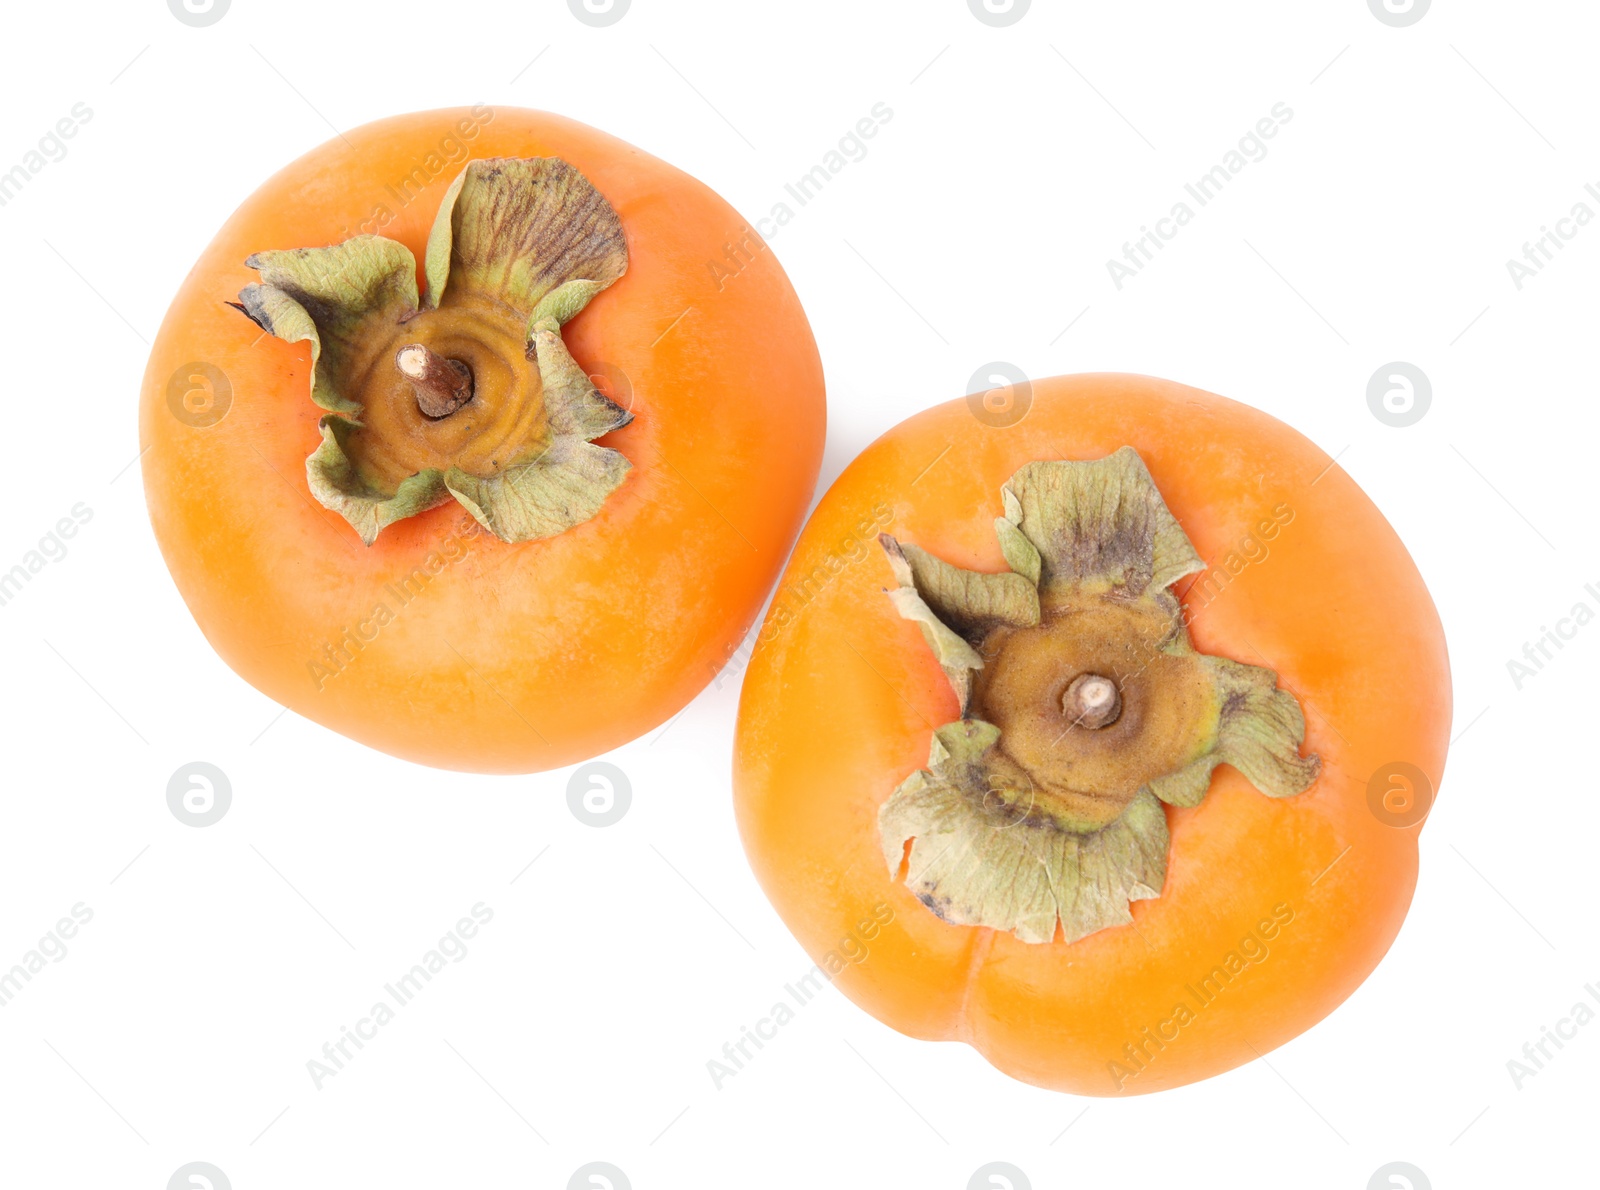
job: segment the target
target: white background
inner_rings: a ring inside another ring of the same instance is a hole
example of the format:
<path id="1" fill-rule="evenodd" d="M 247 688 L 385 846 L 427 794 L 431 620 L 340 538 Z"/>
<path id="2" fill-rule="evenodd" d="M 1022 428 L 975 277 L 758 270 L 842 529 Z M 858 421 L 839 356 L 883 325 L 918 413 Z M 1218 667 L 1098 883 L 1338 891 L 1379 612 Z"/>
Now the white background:
<path id="1" fill-rule="evenodd" d="M 1592 4 L 1443 0 L 1409 29 L 1382 24 L 1361 0 L 1049 4 L 1006 29 L 980 24 L 962 0 L 790 4 L 641 0 L 614 26 L 588 28 L 559 0 L 352 3 L 240 0 L 212 27 L 187 28 L 159 1 L 10 5 L 0 108 L 0 171 L 16 163 L 79 101 L 94 117 L 1 211 L 8 479 L 0 567 L 7 570 L 80 501 L 93 518 L 0 614 L 7 777 L 0 805 L 0 968 L 17 961 L 78 901 L 94 919 L 0 1014 L 0 1186 L 161 1188 L 185 1162 L 211 1161 L 238 1187 L 562 1186 L 585 1161 L 611 1161 L 635 1187 L 963 1186 L 983 1162 L 1010 1161 L 1036 1186 L 1363 1187 L 1385 1162 L 1412 1162 L 1435 1188 L 1592 1185 L 1599 1021 L 1518 1090 L 1505 1065 L 1600 982 L 1594 911 L 1594 682 L 1600 627 L 1588 627 L 1519 691 L 1505 663 L 1600 582 L 1593 532 L 1597 225 L 1590 225 L 1519 292 L 1505 263 L 1596 186 Z M 750 876 L 731 818 L 728 766 L 738 675 L 708 690 L 668 727 L 611 755 L 632 782 L 632 809 L 608 830 L 582 825 L 566 807 L 567 772 L 485 779 L 426 770 L 365 749 L 278 708 L 223 667 L 192 624 L 157 554 L 141 499 L 135 409 L 147 345 L 188 266 L 238 202 L 281 165 L 339 131 L 394 112 L 472 102 L 550 108 L 603 128 L 697 175 L 755 219 L 880 101 L 893 120 L 771 243 L 809 310 L 828 376 L 830 427 L 823 485 L 870 440 L 914 411 L 965 392 L 975 368 L 1002 359 L 1035 376 L 1103 369 L 1161 374 L 1257 405 L 1309 434 L 1364 486 L 1407 542 L 1438 602 L 1452 648 L 1458 738 L 1423 844 L 1418 898 L 1391 955 L 1342 1009 L 1265 1060 L 1186 1089 L 1116 1102 L 1059 1096 L 1007 1080 L 967 1048 L 904 1039 L 829 990 L 718 1091 L 705 1065 L 810 966 Z M 495 912 L 470 949 L 320 1091 L 305 1066 L 479 900 Z M 1295 114 L 1257 161 L 1119 292 L 1105 265 L 1280 101 Z M 1383 425 L 1365 403 L 1368 377 L 1390 360 L 1414 362 L 1433 382 L 1432 408 L 1409 429 Z M 167 810 L 168 776 L 197 758 L 221 766 L 234 790 L 226 818 L 195 830 Z"/>

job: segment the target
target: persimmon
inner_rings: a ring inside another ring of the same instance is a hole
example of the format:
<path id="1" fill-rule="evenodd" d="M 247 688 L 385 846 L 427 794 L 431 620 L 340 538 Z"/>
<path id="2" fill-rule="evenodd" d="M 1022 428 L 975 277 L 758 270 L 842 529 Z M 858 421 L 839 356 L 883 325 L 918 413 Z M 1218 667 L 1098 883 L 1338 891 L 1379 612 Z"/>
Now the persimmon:
<path id="1" fill-rule="evenodd" d="M 174 579 L 205 637 L 236 672 L 283 706 L 378 749 L 435 766 L 489 772 L 528 772 L 571 763 L 619 745 L 671 717 L 724 665 L 751 624 L 806 513 L 820 463 L 825 417 L 822 369 L 807 320 L 781 266 L 731 207 L 699 181 L 608 135 L 552 114 L 484 106 L 397 116 L 343 134 L 276 173 L 229 218 L 181 286 L 149 356 L 140 419 L 143 473 L 152 525 Z"/>
<path id="2" fill-rule="evenodd" d="M 846 994 L 889 1025 L 918 1038 L 967 1041 L 1003 1072 L 1039 1086 L 1098 1096 L 1176 1087 L 1251 1061 L 1318 1022 L 1362 983 L 1396 938 L 1416 885 L 1418 833 L 1442 774 L 1452 709 L 1441 623 L 1415 564 L 1376 506 L 1317 446 L 1264 412 L 1178 384 L 1131 375 L 1061 377 L 988 394 L 992 403 L 1032 401 L 1020 420 L 953 400 L 892 428 L 849 465 L 812 514 L 781 582 L 746 671 L 736 739 L 735 788 L 739 825 L 755 872 L 780 915 Z M 839 961 L 839 938 L 870 938 Z"/>

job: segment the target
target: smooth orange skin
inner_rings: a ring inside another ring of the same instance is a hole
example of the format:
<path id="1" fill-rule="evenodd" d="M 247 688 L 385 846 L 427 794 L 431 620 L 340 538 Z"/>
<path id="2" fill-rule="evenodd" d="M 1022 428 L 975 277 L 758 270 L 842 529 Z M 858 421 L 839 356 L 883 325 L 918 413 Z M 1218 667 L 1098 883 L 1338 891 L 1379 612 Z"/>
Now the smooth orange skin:
<path id="1" fill-rule="evenodd" d="M 1416 885 L 1418 825 L 1396 829 L 1368 810 L 1368 777 L 1393 760 L 1417 764 L 1438 790 L 1452 717 L 1448 661 L 1440 620 L 1412 559 L 1373 503 L 1318 447 L 1265 413 L 1196 389 L 1140 376 L 1084 375 L 1033 382 L 1031 412 L 1010 429 L 980 425 L 963 400 L 945 403 L 896 426 L 861 454 L 825 495 L 802 535 L 764 626 L 744 683 L 736 743 L 735 788 L 739 825 L 754 870 L 775 907 L 813 958 L 846 956 L 836 986 L 882 1021 L 917 1038 L 967 1041 L 1003 1072 L 1040 1086 L 1085 1095 L 1135 1094 L 1182 1085 L 1233 1068 L 1293 1038 L 1329 1013 L 1370 974 L 1397 935 Z M 872 536 L 882 528 L 964 568 L 1005 570 L 993 528 L 1003 482 L 1029 460 L 1098 458 L 1125 444 L 1136 448 L 1200 554 L 1215 568 L 1281 503 L 1295 510 L 1261 561 L 1249 565 L 1202 610 L 1187 599 L 1195 648 L 1272 668 L 1307 711 L 1307 750 L 1322 754 L 1324 772 L 1306 794 L 1274 801 L 1224 765 L 1200 807 L 1167 811 L 1172 837 L 1167 881 L 1159 898 L 1133 904 L 1134 926 L 1107 929 L 1072 944 L 1025 945 L 1010 934 L 943 923 L 890 876 L 880 852 L 876 812 L 897 784 L 927 763 L 931 729 L 958 717 L 957 702 L 915 626 L 899 618 L 882 591 L 894 581 Z M 1293 914 L 1266 949 L 1205 1006 L 1186 993 L 1281 904 Z M 1140 1031 L 1171 1020 L 1184 1002 L 1194 1018 L 1154 1043 Z M 1108 1063 L 1134 1068 L 1123 1047 L 1145 1047 L 1144 1069 L 1119 1081 Z M 885 905 L 893 918 L 873 936 L 875 906 Z"/>
<path id="2" fill-rule="evenodd" d="M 722 667 L 748 629 L 805 515 L 819 470 L 825 427 L 824 375 L 807 320 L 781 266 L 731 207 L 696 179 L 602 132 L 550 114 L 500 107 L 406 206 L 395 195 L 401 181 L 480 108 L 413 113 L 366 125 L 313 150 L 268 180 L 226 223 L 185 280 L 157 336 L 143 384 L 140 429 L 146 495 L 155 532 L 176 584 L 209 642 L 240 675 L 285 707 L 367 744 L 424 765 L 515 774 L 566 765 L 618 746 L 671 717 Z M 385 529 L 371 548 L 309 495 L 304 462 L 319 441 L 309 389 L 309 346 L 275 340 L 225 304 L 257 276 L 243 262 L 255 250 L 323 245 L 371 231 L 405 243 L 420 261 L 442 195 L 470 157 L 551 155 L 563 157 L 585 174 L 618 211 L 629 241 L 629 271 L 564 329 L 575 359 L 606 377 L 618 369 L 631 380 L 633 423 L 599 441 L 629 457 L 635 468 L 594 519 L 552 539 L 509 546 L 488 535 L 454 502 Z M 212 362 L 232 381 L 232 407 L 217 425 L 196 429 L 168 412 L 166 384 L 182 364 Z M 376 634 L 319 686 L 311 668 L 346 631 Z M 423 566 L 422 594 L 403 605 L 390 586 Z M 733 275 L 727 246 L 742 243 L 753 258 Z M 391 612 L 387 625 L 370 617 L 380 602 Z"/>

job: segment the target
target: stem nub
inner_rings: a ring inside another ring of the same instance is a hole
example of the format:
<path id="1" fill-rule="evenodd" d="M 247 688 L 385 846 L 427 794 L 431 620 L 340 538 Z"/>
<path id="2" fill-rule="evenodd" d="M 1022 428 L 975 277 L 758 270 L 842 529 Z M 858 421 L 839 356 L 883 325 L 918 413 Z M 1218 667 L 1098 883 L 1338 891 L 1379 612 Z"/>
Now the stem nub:
<path id="1" fill-rule="evenodd" d="M 435 420 L 448 416 L 471 400 L 473 393 L 473 376 L 467 365 L 459 360 L 443 357 L 421 344 L 410 344 L 400 348 L 395 357 L 396 367 L 411 384 L 415 392 L 419 408 L 424 415 Z"/>
<path id="2" fill-rule="evenodd" d="M 1062 700 L 1063 711 L 1074 725 L 1092 729 L 1103 728 L 1115 722 L 1120 715 L 1122 707 L 1121 695 L 1115 680 L 1097 674 L 1085 673 L 1075 678 L 1064 693 Z"/>

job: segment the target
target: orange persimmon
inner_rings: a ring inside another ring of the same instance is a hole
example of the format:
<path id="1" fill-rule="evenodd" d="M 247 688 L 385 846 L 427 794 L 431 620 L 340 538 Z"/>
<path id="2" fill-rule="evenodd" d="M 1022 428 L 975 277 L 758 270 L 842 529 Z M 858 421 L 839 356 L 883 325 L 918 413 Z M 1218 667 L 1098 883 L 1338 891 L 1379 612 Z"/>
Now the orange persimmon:
<path id="1" fill-rule="evenodd" d="M 748 629 L 805 515 L 820 463 L 825 420 L 822 368 L 805 314 L 775 257 L 729 205 L 696 179 L 610 136 L 552 114 L 484 106 L 401 115 L 344 133 L 276 173 L 229 218 L 182 284 L 153 346 L 143 386 L 140 431 L 145 489 L 154 531 L 177 586 L 207 640 L 240 676 L 295 712 L 395 756 L 462 771 L 527 772 L 573 763 L 626 742 L 672 716 L 723 666 Z"/>
<path id="2" fill-rule="evenodd" d="M 1362 983 L 1396 938 L 1416 885 L 1418 833 L 1442 774 L 1452 709 L 1441 622 L 1415 565 L 1383 516 L 1344 471 L 1302 435 L 1255 409 L 1178 384 L 1131 375 L 1059 377 L 935 407 L 889 430 L 846 469 L 809 519 L 771 606 L 745 677 L 736 741 L 735 792 L 739 825 L 754 871 L 781 916 L 845 994 L 892 1027 L 918 1038 L 967 1041 L 1003 1072 L 1036 1085 L 1095 1096 L 1177 1087 L 1251 1061 L 1318 1022 Z M 1027 397 L 1026 417 L 995 412 Z"/>

